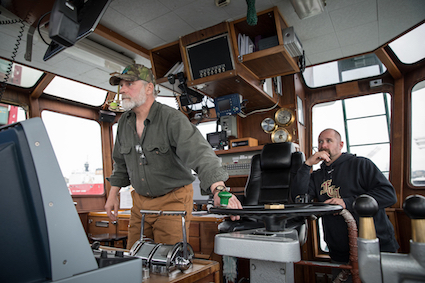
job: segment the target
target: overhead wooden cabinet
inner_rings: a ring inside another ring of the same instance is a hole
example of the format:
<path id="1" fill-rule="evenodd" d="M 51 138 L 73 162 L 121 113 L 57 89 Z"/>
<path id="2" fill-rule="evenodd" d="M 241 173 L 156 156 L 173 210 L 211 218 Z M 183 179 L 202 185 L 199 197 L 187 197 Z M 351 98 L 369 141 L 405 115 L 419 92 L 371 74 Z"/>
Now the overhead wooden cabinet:
<path id="1" fill-rule="evenodd" d="M 268 93 L 263 90 L 264 79 L 293 74 L 299 72 L 298 57 L 292 58 L 284 46 L 284 37 L 283 32 L 288 26 L 276 7 L 257 13 L 258 23 L 254 26 L 248 25 L 245 18 L 230 22 L 223 22 L 219 24 L 184 36 L 177 41 L 151 50 L 150 55 L 153 71 L 158 83 L 165 87 L 179 93 L 183 93 L 178 87 L 177 77 L 174 85 L 170 84 L 167 78 L 167 73 L 175 66 L 182 62 L 184 66 L 184 73 L 187 80 L 187 86 L 203 94 L 213 98 L 235 93 L 241 94 L 246 104 L 245 111 L 249 112 L 254 110 L 272 107 L 278 100 L 278 96 L 274 91 Z M 239 39 L 242 35 L 249 38 L 258 49 L 248 54 L 240 54 L 238 44 Z"/>
<path id="2" fill-rule="evenodd" d="M 182 47 L 186 73 L 188 77 L 187 85 L 213 98 L 235 93 L 241 94 L 246 102 L 246 111 L 250 111 L 273 106 L 277 102 L 277 97 L 271 96 L 264 91 L 260 81 L 248 70 L 237 62 L 232 44 L 233 40 L 230 30 L 230 23 L 224 22 L 217 25 L 185 36 L 180 39 L 180 43 Z M 211 58 L 216 59 L 216 61 L 211 62 Z M 217 53 L 215 50 L 221 50 Z"/>
<path id="3" fill-rule="evenodd" d="M 242 36 L 248 36 L 253 43 L 258 48 L 254 52 L 243 55 L 239 53 L 239 47 L 234 50 L 241 64 L 251 71 L 258 79 L 262 80 L 268 78 L 293 74 L 299 72 L 298 57 L 292 58 L 284 46 L 283 30 L 288 29 L 288 25 L 280 13 L 277 7 L 257 13 L 257 25 L 253 26 L 248 25 L 246 18 L 234 21 L 230 23 L 230 29 L 232 34 L 233 46 L 238 47 L 238 39 Z"/>
<path id="4" fill-rule="evenodd" d="M 178 87 L 178 81 L 173 85 L 168 81 L 167 74 L 172 68 L 183 62 L 182 59 L 179 41 L 176 41 L 160 47 L 150 50 L 150 58 L 152 65 L 152 70 L 155 77 L 157 83 L 164 87 L 174 91 L 181 94 L 181 90 Z"/>

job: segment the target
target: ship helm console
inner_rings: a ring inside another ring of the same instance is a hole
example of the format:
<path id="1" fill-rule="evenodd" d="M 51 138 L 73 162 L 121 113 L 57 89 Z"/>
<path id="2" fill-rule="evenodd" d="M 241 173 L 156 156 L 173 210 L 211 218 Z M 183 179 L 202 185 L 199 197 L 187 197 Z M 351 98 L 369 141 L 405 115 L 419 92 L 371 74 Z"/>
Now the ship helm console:
<path id="1" fill-rule="evenodd" d="M 186 226 L 185 221 L 186 211 L 165 211 L 143 210 L 139 210 L 142 215 L 140 239 L 134 243 L 129 253 L 130 256 L 134 256 L 142 259 L 143 263 L 143 268 L 144 278 L 150 275 L 148 274 L 150 273 L 168 276 L 172 271 L 177 270 L 184 271 L 188 269 L 192 266 L 192 259 L 194 255 L 193 249 L 187 241 Z M 170 216 L 177 215 L 181 216 L 182 222 L 182 233 L 183 241 L 175 244 L 176 245 L 171 245 L 156 243 L 151 239 L 144 237 L 144 227 L 145 215 L 157 215 Z"/>
<path id="2" fill-rule="evenodd" d="M 2 250 L 6 252 L 0 261 L 2 268 L 0 275 L 0 282 L 121 282 L 125 277 L 125 282 L 141 283 L 150 273 L 168 275 L 175 270 L 186 271 L 192 266 L 193 249 L 187 242 L 185 219 L 186 211 L 141 211 L 144 219 L 144 214 L 173 215 L 180 215 L 182 220 L 183 241 L 174 245 L 156 244 L 142 236 L 129 252 L 120 250 L 110 250 L 102 249 L 97 241 L 90 245 L 67 187 L 42 120 L 38 117 L 0 128 L 0 177 L 2 181 L 0 195 L 1 225 L 4 232 L 1 236 Z M 143 222 L 141 231 L 143 236 Z"/>
<path id="3" fill-rule="evenodd" d="M 0 197 L 1 223 L 3 232 L 1 238 L 3 255 L 0 260 L 0 265 L 3 269 L 0 273 L 0 282 L 118 282 L 125 278 L 127 282 L 142 283 L 142 259 L 118 253 L 110 254 L 92 250 L 60 169 L 46 130 L 40 117 L 27 120 L 0 128 L 0 176 L 1 182 Z M 105 262 L 108 258 L 108 264 L 100 264 Z"/>
<path id="4" fill-rule="evenodd" d="M 294 262 L 301 261 L 300 244 L 297 230 L 293 225 L 289 225 L 290 220 L 315 216 L 338 213 L 343 209 L 341 206 L 321 203 L 295 203 L 297 204 L 271 205 L 243 206 L 243 209 L 231 209 L 223 207 L 210 208 L 210 213 L 229 215 L 238 215 L 242 217 L 249 217 L 264 222 L 265 228 L 254 229 L 227 233 L 217 234 L 215 238 L 215 253 L 222 255 L 245 258 L 250 259 L 250 265 L 256 267 L 250 269 L 250 282 L 254 283 L 263 282 L 283 282 L 294 282 Z"/>
<path id="5" fill-rule="evenodd" d="M 403 204 L 403 208 L 406 214 L 411 218 L 412 234 L 412 238 L 410 242 L 410 254 L 405 254 L 380 252 L 379 243 L 379 239 L 377 238 L 373 219 L 374 214 L 378 211 L 378 204 L 375 199 L 367 195 L 362 195 L 357 198 L 353 205 L 354 208 L 360 217 L 359 224 L 359 236 L 357 240 L 358 248 L 358 254 L 359 272 L 362 282 L 367 283 L 378 283 L 383 282 L 387 283 L 398 282 L 425 282 L 425 197 L 421 195 L 412 195 L 406 198 Z"/>

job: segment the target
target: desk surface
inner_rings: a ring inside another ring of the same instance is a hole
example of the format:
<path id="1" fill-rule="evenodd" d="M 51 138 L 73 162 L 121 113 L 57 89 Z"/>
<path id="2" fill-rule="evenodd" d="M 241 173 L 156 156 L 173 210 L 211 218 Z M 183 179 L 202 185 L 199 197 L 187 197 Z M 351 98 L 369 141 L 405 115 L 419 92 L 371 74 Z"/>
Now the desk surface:
<path id="1" fill-rule="evenodd" d="M 187 270 L 183 272 L 178 270 L 174 271 L 168 276 L 159 275 L 150 273 L 150 278 L 143 281 L 143 283 L 185 283 L 204 282 L 209 282 L 220 283 L 220 264 L 215 261 L 199 259 L 193 259 L 193 263 L 191 267 Z M 127 251 L 129 250 L 117 248 L 102 246 L 101 248 L 105 250 L 116 250 Z M 205 278 L 209 279 L 206 281 L 201 280 Z"/>
<path id="2" fill-rule="evenodd" d="M 192 221 L 211 222 L 215 222 L 219 223 L 223 221 L 226 217 L 226 216 L 215 214 L 210 214 L 205 211 L 200 211 L 198 212 L 193 212 L 192 215 Z M 120 210 L 118 213 L 118 217 L 121 218 L 130 218 L 130 211 L 128 210 Z M 101 211 L 99 212 L 90 212 L 88 216 L 92 216 L 107 217 L 106 211 Z"/>
<path id="3" fill-rule="evenodd" d="M 194 259 L 193 262 L 192 267 L 187 270 L 183 272 L 179 271 L 174 271 L 168 276 L 163 276 L 155 274 L 150 274 L 150 278 L 142 282 L 169 283 L 187 283 L 196 282 L 201 279 L 211 276 L 211 279 L 207 282 L 212 282 L 219 283 L 219 271 L 220 267 L 218 262 L 206 260 L 198 259 Z"/>

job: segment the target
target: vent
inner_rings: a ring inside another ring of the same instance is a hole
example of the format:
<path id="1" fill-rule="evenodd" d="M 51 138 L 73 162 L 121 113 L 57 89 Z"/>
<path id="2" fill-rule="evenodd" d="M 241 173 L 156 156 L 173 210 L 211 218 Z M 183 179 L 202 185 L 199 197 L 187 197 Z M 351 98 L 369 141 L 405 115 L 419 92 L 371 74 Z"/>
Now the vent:
<path id="1" fill-rule="evenodd" d="M 230 2 L 230 0 L 215 0 L 215 3 L 217 7 L 222 7 L 227 6 Z"/>

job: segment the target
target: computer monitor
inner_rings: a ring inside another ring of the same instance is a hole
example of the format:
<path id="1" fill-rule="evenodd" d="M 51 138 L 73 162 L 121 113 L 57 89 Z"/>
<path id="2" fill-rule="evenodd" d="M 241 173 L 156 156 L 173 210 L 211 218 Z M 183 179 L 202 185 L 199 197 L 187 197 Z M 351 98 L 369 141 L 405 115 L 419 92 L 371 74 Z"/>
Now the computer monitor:
<path id="1" fill-rule="evenodd" d="M 91 34 L 96 28 L 99 22 L 106 10 L 112 0 L 89 0 L 87 1 L 79 1 L 75 8 L 77 9 L 77 17 L 78 31 L 77 38 L 67 45 L 72 45 Z M 59 42 L 52 40 L 44 55 L 43 60 L 46 61 L 66 48 L 63 41 Z M 68 33 L 67 29 L 74 29 L 75 27 L 72 20 L 60 21 L 55 20 L 56 25 L 51 25 L 49 28 L 49 35 L 51 30 L 56 30 L 55 34 L 60 33 L 66 34 Z M 56 0 L 52 10 L 52 14 L 50 17 L 53 19 L 66 19 L 66 15 L 57 7 L 66 6 L 66 0 Z"/>
<path id="2" fill-rule="evenodd" d="M 241 105 L 242 101 L 242 97 L 240 94 L 234 93 L 236 94 L 231 94 L 215 98 L 214 101 L 216 113 L 217 117 L 221 117 L 225 116 L 234 115 L 240 113 L 242 109 Z"/>
<path id="3" fill-rule="evenodd" d="M 103 268 L 101 272 L 65 182 L 42 120 L 38 117 L 6 126 L 0 128 L 0 222 L 2 231 L 0 239 L 3 255 L 0 259 L 0 282 L 53 282 L 63 280 L 70 282 L 116 282 L 123 273 L 135 273 L 134 279 L 142 281 L 141 262 L 128 261 L 117 267 L 125 266 L 116 271 L 111 268 Z"/>

